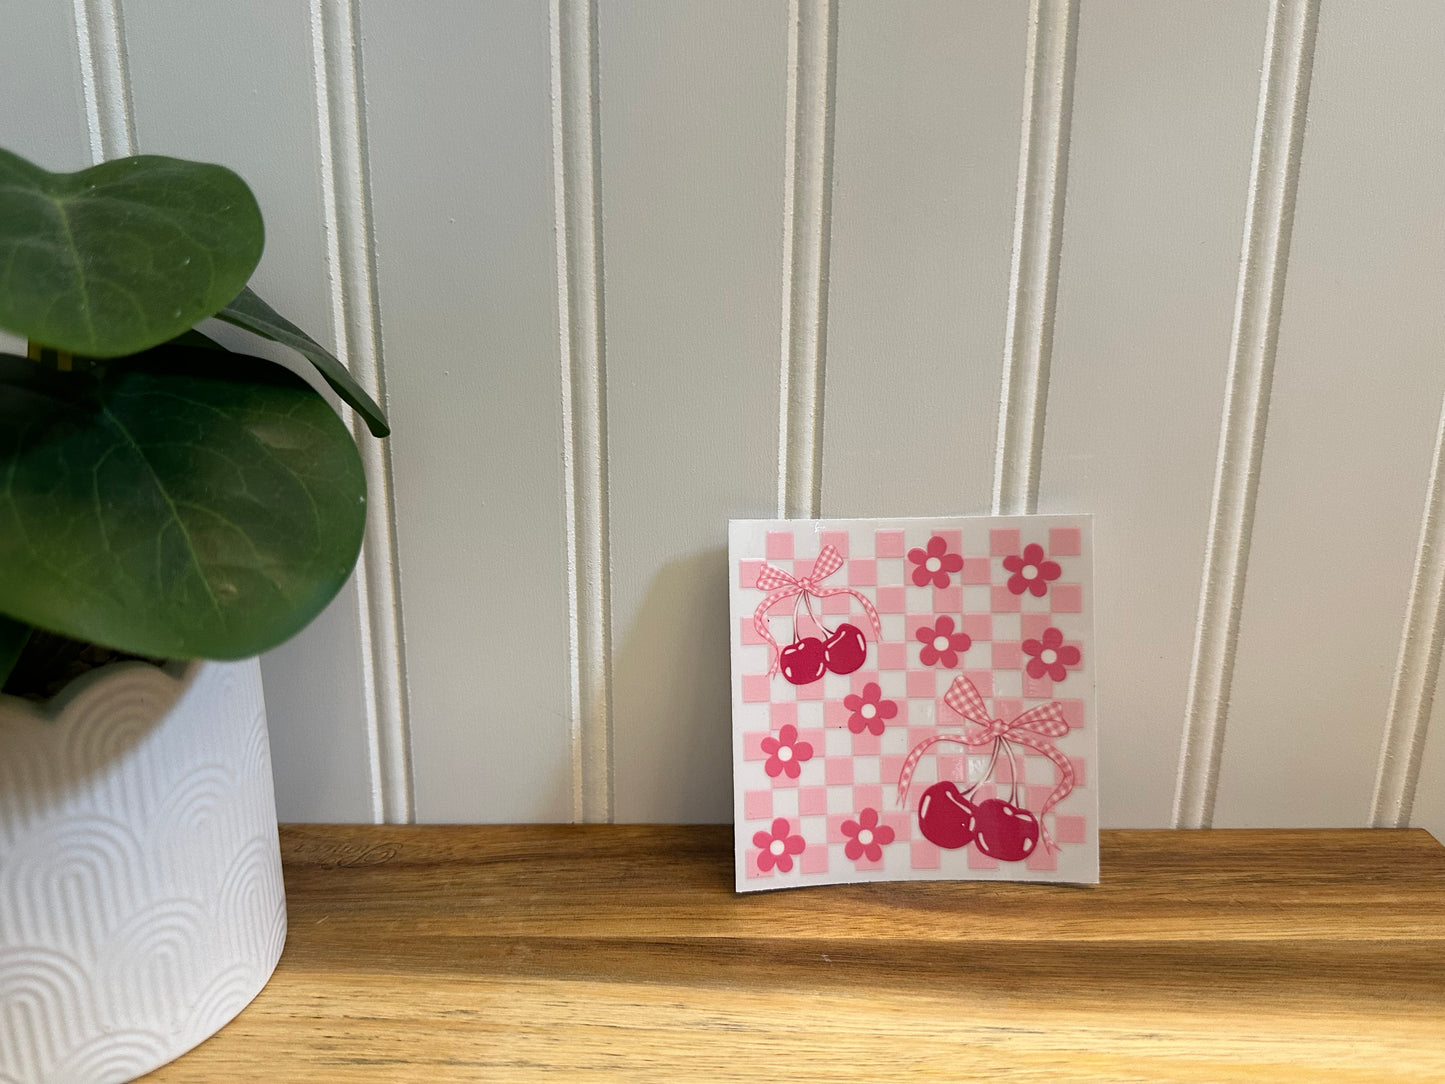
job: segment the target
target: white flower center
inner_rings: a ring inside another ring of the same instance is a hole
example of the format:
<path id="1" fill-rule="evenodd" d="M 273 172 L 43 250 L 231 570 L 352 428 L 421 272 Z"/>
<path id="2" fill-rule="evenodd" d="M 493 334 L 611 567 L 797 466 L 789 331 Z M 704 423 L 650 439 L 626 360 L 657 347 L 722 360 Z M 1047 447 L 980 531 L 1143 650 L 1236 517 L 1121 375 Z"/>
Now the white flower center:
<path id="1" fill-rule="evenodd" d="M 1050 648 L 1045 648 L 1039 655 L 1040 660 L 1047 665 L 1052 665 L 1057 661 L 1058 657 L 1057 652 Z"/>
<path id="2" fill-rule="evenodd" d="M 777 753 L 778 760 L 785 762 L 791 760 L 794 752 L 792 748 L 788 746 L 781 746 Z"/>
<path id="3" fill-rule="evenodd" d="M 869 703 L 865 703 L 860 710 L 860 714 L 866 719 L 873 719 L 877 714 L 878 710 L 875 704 Z"/>
<path id="4" fill-rule="evenodd" d="M 866 846 L 872 843 L 874 839 L 872 831 L 866 828 L 861 828 L 857 834 L 856 838 L 859 844 Z"/>
<path id="5" fill-rule="evenodd" d="M 932 644 L 933 648 L 937 651 L 943 651 L 948 650 L 950 646 L 950 642 L 948 637 L 940 634 L 935 637 Z"/>
<path id="6" fill-rule="evenodd" d="M 937 557 L 929 557 L 926 561 L 924 566 L 927 571 L 932 572 L 936 572 L 940 570 L 941 566 L 941 560 Z"/>
<path id="7" fill-rule="evenodd" d="M 775 856 L 782 855 L 785 850 L 785 842 L 780 839 L 774 839 L 769 846 L 770 853 Z"/>
<path id="8" fill-rule="evenodd" d="M 1039 570 L 1037 566 L 1031 564 L 1023 567 L 1020 574 L 1026 579 L 1032 580 L 1038 576 Z"/>

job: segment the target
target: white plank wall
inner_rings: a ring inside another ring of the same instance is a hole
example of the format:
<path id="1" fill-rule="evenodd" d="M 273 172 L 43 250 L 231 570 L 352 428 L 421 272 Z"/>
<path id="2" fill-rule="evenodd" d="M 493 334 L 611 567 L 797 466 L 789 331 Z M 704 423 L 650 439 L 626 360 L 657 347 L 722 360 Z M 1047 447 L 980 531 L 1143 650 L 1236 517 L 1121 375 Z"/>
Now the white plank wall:
<path id="1" fill-rule="evenodd" d="M 1321 13 L 1269 420 L 1214 824 L 1233 827 L 1260 821 L 1284 826 L 1349 825 L 1367 821 L 1425 494 L 1445 383 L 1445 316 L 1445 140 L 1427 135 L 1445 115 L 1445 8 L 1426 1 L 1370 5 L 1324 4 Z"/>
<path id="2" fill-rule="evenodd" d="M 667 4 L 602 3 L 599 12 L 599 63 L 611 544 L 615 819 L 622 821 L 720 821 L 730 817 L 731 797 L 726 518 L 772 514 L 776 493 L 782 196 L 788 7 L 768 0 L 726 4 L 692 0 Z"/>
<path id="3" fill-rule="evenodd" d="M 1026 5 L 843 2 L 838 17 L 834 182 L 825 382 L 823 515 L 840 517 L 988 512 L 1013 232 L 1028 13 Z"/>
<path id="4" fill-rule="evenodd" d="M 1140 675 L 1137 680 L 1100 681 L 1099 711 L 1114 724 L 1100 730 L 1101 770 L 1122 784 L 1101 791 L 1101 820 L 1119 826 L 1163 825 L 1171 816 L 1230 341 L 1266 10 L 1264 0 L 1234 0 L 1226 5 L 1163 5 L 1142 1 L 1088 4 L 1080 19 L 1066 213 L 1039 502 L 1040 511 L 1091 510 L 1097 516 L 1096 619 L 1099 674 Z"/>
<path id="5" fill-rule="evenodd" d="M 568 685 L 567 604 L 554 226 L 549 18 L 545 4 L 429 4 L 423 17 L 413 4 L 366 0 L 361 15 L 368 140 L 393 451 L 416 817 L 423 821 L 569 821 L 574 815 Z"/>
<path id="6" fill-rule="evenodd" d="M 1440 441 L 1445 394 L 1445 10 L 1435 1 L 1224 0 L 1207 6 L 1127 0 L 918 0 L 536 0 L 529 4 L 404 4 L 397 0 L 83 0 L 0 3 L 0 144 L 61 170 L 134 148 L 223 161 L 251 181 L 270 227 L 257 290 L 337 350 L 386 401 L 396 435 L 369 450 L 374 512 L 364 568 L 312 628 L 263 659 L 281 817 L 301 821 L 725 821 L 730 808 L 725 528 L 729 516 L 981 513 L 993 504 L 1096 513 L 1102 820 L 1106 826 L 1419 824 L 1445 835 L 1445 703 L 1434 695 L 1445 628 L 1445 446 Z"/>

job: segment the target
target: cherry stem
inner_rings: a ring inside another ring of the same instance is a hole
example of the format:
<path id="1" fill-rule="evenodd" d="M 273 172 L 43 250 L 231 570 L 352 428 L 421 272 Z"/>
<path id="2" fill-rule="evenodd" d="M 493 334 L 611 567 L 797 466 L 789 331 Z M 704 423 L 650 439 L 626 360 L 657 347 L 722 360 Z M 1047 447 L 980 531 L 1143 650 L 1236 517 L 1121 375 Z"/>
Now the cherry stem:
<path id="1" fill-rule="evenodd" d="M 992 747 L 990 759 L 981 777 L 975 782 L 963 793 L 963 797 L 969 798 L 975 790 L 991 777 L 996 763 L 1002 738 L 1000 737 L 995 739 Z"/>

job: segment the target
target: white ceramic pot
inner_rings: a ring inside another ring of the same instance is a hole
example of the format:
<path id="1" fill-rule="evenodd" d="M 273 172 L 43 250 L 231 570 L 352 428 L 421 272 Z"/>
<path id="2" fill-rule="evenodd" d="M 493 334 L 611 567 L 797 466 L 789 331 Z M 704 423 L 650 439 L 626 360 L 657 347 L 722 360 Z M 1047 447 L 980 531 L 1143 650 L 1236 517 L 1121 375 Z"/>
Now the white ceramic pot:
<path id="1" fill-rule="evenodd" d="M 119 663 L 81 677 L 44 708 L 0 696 L 0 1084 L 60 1081 L 95 1082 L 129 1080 L 180 1055 L 218 1030 L 251 1001 L 269 979 L 284 945 L 286 919 L 268 741 L 258 662 L 194 663 L 163 670 L 141 663 Z"/>

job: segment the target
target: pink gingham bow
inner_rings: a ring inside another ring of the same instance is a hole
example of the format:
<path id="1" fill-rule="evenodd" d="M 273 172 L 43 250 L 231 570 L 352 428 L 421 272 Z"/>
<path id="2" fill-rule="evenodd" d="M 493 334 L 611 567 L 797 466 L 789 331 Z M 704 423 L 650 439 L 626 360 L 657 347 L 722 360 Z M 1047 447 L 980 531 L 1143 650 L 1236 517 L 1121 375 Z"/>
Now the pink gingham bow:
<path id="1" fill-rule="evenodd" d="M 1059 772 L 1058 782 L 1037 814 L 1045 845 L 1052 851 L 1056 846 L 1043 824 L 1043 816 L 1067 796 L 1075 786 L 1075 772 L 1071 761 L 1055 747 L 1050 739 L 1065 736 L 1070 730 L 1061 705 L 1056 701 L 1030 709 L 1008 722 L 991 716 L 979 692 L 969 679 L 961 675 L 955 678 L 944 696 L 945 704 L 972 725 L 962 735 L 939 735 L 925 740 L 914 747 L 907 756 L 900 772 L 898 787 L 898 801 L 903 804 L 914 771 L 924 752 L 935 743 L 952 742 L 972 747 L 984 746 L 994 742 L 1015 742 L 1033 749 L 1051 760 Z"/>
<path id="2" fill-rule="evenodd" d="M 799 595 L 821 598 L 846 593 L 858 601 L 869 618 L 876 639 L 881 638 L 881 625 L 876 610 L 866 597 L 854 589 L 843 587 L 824 587 L 821 582 L 843 567 L 843 559 L 832 544 L 823 547 L 809 575 L 799 577 L 765 563 L 757 574 L 756 587 L 770 593 L 756 608 L 753 620 L 755 629 L 772 649 L 769 677 L 777 670 L 779 647 L 767 624 L 767 612 L 780 602 Z"/>

